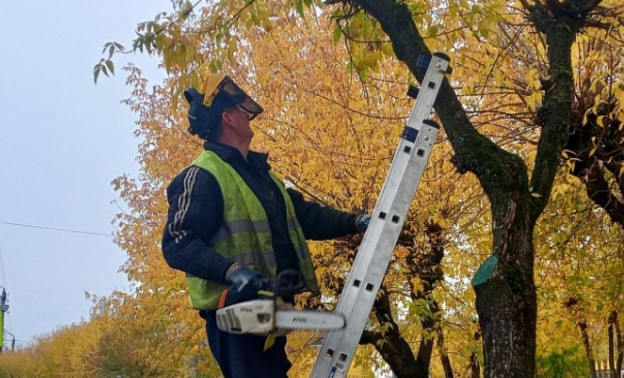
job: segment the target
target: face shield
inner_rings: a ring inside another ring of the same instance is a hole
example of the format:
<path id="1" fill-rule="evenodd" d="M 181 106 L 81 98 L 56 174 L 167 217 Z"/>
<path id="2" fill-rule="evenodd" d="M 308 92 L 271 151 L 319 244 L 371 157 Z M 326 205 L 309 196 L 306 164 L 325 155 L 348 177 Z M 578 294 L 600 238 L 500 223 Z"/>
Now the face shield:
<path id="1" fill-rule="evenodd" d="M 217 94 L 222 93 L 238 106 L 249 116 L 249 120 L 253 119 L 258 115 L 263 112 L 263 108 L 258 104 L 249 96 L 228 76 L 222 73 L 209 75 L 204 82 L 203 89 L 204 96 L 203 105 L 207 107 L 211 106 Z"/>

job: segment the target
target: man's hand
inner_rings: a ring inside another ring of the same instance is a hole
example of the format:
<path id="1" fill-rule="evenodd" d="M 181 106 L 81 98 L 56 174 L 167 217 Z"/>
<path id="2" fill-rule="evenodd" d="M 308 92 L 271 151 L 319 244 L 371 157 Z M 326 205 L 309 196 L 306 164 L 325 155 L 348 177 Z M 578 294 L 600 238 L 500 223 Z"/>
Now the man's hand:
<path id="1" fill-rule="evenodd" d="M 219 307 L 228 306 L 234 304 L 259 298 L 260 296 L 258 292 L 261 290 L 266 290 L 270 289 L 270 284 L 269 279 L 257 272 L 251 270 L 245 266 L 235 263 L 228 271 L 226 278 L 228 288 L 222 295 Z"/>
<path id="2" fill-rule="evenodd" d="M 367 214 L 361 214 L 356 217 L 355 223 L 356 227 L 359 232 L 365 232 L 368 227 L 371 217 L 371 215 Z"/>

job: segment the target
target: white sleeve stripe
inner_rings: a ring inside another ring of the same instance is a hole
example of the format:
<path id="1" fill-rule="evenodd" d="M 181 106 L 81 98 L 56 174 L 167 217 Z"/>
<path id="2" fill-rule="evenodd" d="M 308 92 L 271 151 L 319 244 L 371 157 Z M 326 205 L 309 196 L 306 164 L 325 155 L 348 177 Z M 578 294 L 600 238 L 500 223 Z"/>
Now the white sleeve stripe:
<path id="1" fill-rule="evenodd" d="M 185 217 L 188 212 L 190 206 L 192 191 L 199 169 L 200 168 L 192 166 L 187 170 L 184 180 L 184 190 L 178 199 L 178 208 L 173 221 L 168 228 L 171 235 L 175 238 L 175 242 L 178 243 L 182 238 L 186 236 L 186 231 L 182 229 Z"/>

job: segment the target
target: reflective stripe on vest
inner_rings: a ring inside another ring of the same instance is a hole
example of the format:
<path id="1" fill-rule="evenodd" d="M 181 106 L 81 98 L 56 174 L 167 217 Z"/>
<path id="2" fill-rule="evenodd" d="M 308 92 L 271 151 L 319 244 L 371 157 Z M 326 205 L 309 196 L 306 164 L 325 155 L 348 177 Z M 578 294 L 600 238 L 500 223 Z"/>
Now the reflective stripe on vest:
<path id="1" fill-rule="evenodd" d="M 205 151 L 192 164 L 207 170 L 213 174 L 220 186 L 224 201 L 224 219 L 222 225 L 208 244 L 224 257 L 241 263 L 272 278 L 276 276 L 276 264 L 268 218 L 259 200 L 242 178 L 233 168 L 212 151 Z M 270 173 L 272 179 L 276 182 L 285 201 L 290 238 L 298 257 L 300 270 L 303 275 L 308 289 L 316 291 L 318 287 L 312 263 L 303 233 L 296 217 L 293 203 L 280 180 Z M 212 309 L 217 308 L 219 297 L 225 286 L 193 276 L 187 275 L 191 305 L 195 309 Z"/>

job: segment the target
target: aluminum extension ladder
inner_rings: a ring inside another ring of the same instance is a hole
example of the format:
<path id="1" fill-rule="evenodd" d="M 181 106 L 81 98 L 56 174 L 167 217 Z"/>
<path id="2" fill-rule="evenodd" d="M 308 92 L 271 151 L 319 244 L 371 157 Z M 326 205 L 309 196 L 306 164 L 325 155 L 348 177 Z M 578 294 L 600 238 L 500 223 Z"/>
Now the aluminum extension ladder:
<path id="1" fill-rule="evenodd" d="M 311 374 L 312 378 L 337 377 L 346 377 L 360 339 L 391 258 L 394 249 L 434 142 L 440 127 L 433 121 L 429 117 L 445 74 L 450 72 L 449 59 L 445 54 L 436 53 L 432 56 L 420 56 L 418 65 L 422 69 L 427 69 L 414 106 L 404 130 L 379 198 L 375 206 L 370 223 L 357 253 L 335 311 L 344 314 L 346 321 L 346 327 L 340 330 L 329 332 L 325 337 Z"/>

